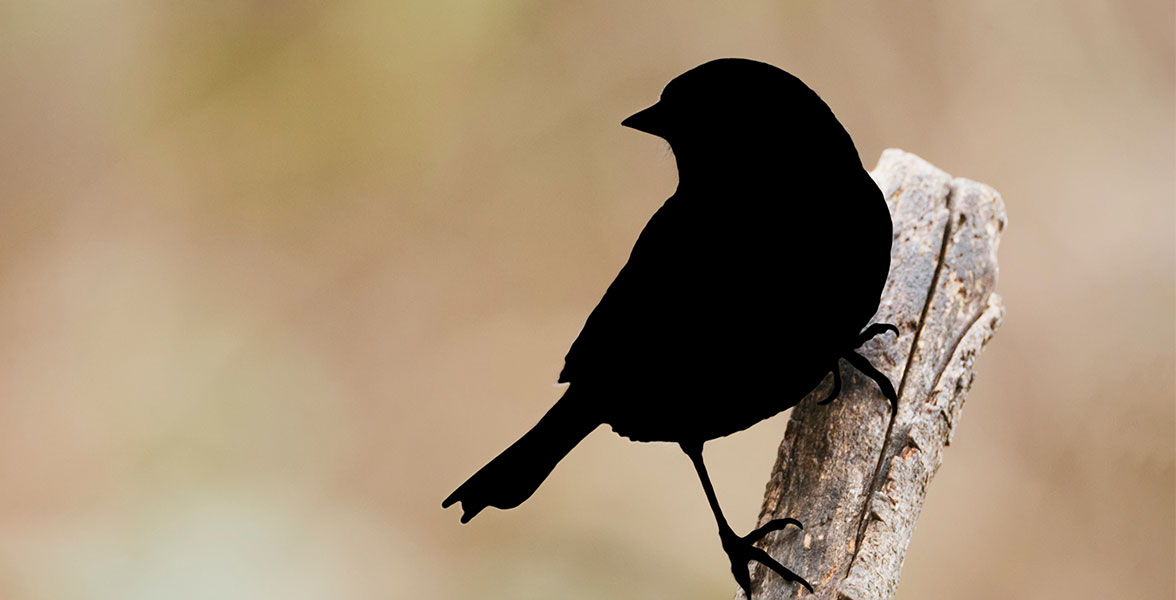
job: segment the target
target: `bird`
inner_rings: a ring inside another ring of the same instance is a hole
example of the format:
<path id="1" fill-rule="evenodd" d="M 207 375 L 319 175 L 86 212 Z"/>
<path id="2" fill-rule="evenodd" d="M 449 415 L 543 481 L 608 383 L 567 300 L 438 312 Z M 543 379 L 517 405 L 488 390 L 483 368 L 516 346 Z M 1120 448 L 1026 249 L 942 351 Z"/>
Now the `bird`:
<path id="1" fill-rule="evenodd" d="M 461 502 L 463 524 L 489 506 L 509 510 L 529 498 L 562 458 L 593 430 L 605 424 L 630 441 L 677 443 L 692 463 L 712 511 L 736 582 L 751 599 L 749 562 L 761 562 L 785 579 L 813 591 L 812 585 L 754 545 L 768 533 L 803 524 L 792 518 L 775 519 L 741 537 L 726 522 L 702 457 L 705 443 L 746 429 L 799 403 L 832 374 L 833 388 L 822 403 L 833 401 L 841 389 L 841 358 L 876 382 L 894 412 L 898 399 L 890 381 L 855 350 L 869 339 L 897 329 L 891 324 L 869 322 L 878 308 L 890 265 L 892 222 L 884 196 L 863 166 L 852 140 L 826 103 L 800 79 L 769 63 L 743 58 L 721 58 L 704 63 L 670 80 L 656 103 L 623 120 L 620 125 L 665 139 L 677 164 L 678 186 L 642 229 L 628 259 L 588 317 L 566 355 L 558 382 L 568 384 L 563 395 L 535 426 L 446 497 L 442 508 Z"/>

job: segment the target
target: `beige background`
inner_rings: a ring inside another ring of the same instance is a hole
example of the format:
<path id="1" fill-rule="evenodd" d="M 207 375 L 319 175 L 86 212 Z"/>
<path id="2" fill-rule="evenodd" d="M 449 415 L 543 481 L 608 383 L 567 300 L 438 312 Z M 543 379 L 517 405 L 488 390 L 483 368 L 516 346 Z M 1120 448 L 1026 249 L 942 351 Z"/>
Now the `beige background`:
<path id="1" fill-rule="evenodd" d="M 6 600 L 98 598 L 727 598 L 735 589 L 690 463 L 670 445 L 633 445 L 603 429 L 590 436 L 519 511 L 489 511 L 465 527 L 438 503 L 451 489 L 528 427 L 559 394 L 551 385 L 566 347 L 624 259 L 640 227 L 675 185 L 674 164 L 664 142 L 617 126 L 626 115 L 651 103 L 669 78 L 712 57 L 745 55 L 783 66 L 818 90 L 851 131 L 867 166 L 892 145 L 917 153 L 951 173 L 987 182 L 1003 192 L 1010 219 L 1000 254 L 1008 320 L 979 363 L 979 377 L 911 545 L 898 598 L 1160 598 L 1173 596 L 1176 487 L 1174 435 L 1175 232 L 1173 3 L 1078 0 L 890 3 L 882 9 L 851 1 L 669 2 L 412 1 L 10 2 L 0 3 L 0 596 Z M 737 530 L 752 527 L 784 415 L 707 448 L 719 495 Z"/>

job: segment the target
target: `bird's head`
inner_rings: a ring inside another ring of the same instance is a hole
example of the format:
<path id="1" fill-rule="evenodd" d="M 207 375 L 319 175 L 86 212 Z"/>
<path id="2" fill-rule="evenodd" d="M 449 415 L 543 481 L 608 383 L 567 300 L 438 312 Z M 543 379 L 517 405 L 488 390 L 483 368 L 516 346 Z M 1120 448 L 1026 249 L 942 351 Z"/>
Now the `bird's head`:
<path id="1" fill-rule="evenodd" d="M 707 62 L 675 78 L 666 85 L 658 102 L 624 120 L 622 125 L 663 138 L 670 144 L 682 170 L 685 162 L 712 165 L 735 161 L 746 164 L 750 161 L 777 160 L 783 155 L 824 160 L 851 158 L 861 164 L 849 136 L 820 97 L 796 77 L 772 65 L 748 59 L 726 58 Z"/>

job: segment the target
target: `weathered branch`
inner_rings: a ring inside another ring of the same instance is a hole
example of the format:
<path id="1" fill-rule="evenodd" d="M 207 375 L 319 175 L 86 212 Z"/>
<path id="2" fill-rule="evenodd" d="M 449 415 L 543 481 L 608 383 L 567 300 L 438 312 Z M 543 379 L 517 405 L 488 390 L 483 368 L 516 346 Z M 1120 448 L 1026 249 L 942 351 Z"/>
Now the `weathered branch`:
<path id="1" fill-rule="evenodd" d="M 766 492 L 759 524 L 774 518 L 798 518 L 806 528 L 772 533 L 760 543 L 772 556 L 814 584 L 816 598 L 832 600 L 890 599 L 897 588 L 901 566 L 930 481 L 942 461 L 942 450 L 949 443 L 973 376 L 974 359 L 1000 323 L 1004 312 L 1000 297 L 993 292 L 997 276 L 996 249 L 1007 218 L 998 193 L 979 183 L 952 177 L 913 155 L 894 149 L 885 151 L 872 174 L 887 198 L 895 226 L 891 272 L 874 322 L 897 324 L 900 334 L 879 335 L 860 351 L 895 383 L 899 396 L 897 415 L 891 417 L 889 405 L 873 382 L 842 362 L 843 388 L 833 405 L 818 405 L 831 384 L 824 384 L 793 410 Z M 753 595 L 759 600 L 804 596 L 809 593 L 757 565 L 753 573 Z"/>

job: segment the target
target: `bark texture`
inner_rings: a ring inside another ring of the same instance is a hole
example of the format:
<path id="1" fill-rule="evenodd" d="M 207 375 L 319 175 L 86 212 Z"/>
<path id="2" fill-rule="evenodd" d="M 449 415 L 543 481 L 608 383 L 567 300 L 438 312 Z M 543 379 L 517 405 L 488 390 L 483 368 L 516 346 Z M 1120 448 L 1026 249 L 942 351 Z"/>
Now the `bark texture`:
<path id="1" fill-rule="evenodd" d="M 767 486 L 759 521 L 761 525 L 774 518 L 795 517 L 806 526 L 801 532 L 793 528 L 771 534 L 759 544 L 781 563 L 813 583 L 817 599 L 862 600 L 891 598 L 895 593 L 903 560 L 931 478 L 940 466 L 944 447 L 949 444 L 967 393 L 974 381 L 973 363 L 1002 320 L 1004 308 L 994 289 L 997 278 L 997 246 L 1007 218 L 1001 196 L 986 185 L 950 176 L 911 153 L 886 149 L 872 175 L 887 199 L 894 223 L 891 272 L 874 322 L 895 324 L 901 333 L 878 335 L 859 351 L 892 380 L 900 396 L 895 416 L 875 384 L 842 360 L 843 387 L 839 398 L 831 405 L 819 406 L 832 384 L 828 380 L 794 409 Z M 756 564 L 753 573 L 753 596 L 758 600 L 809 596 L 808 592 Z"/>

